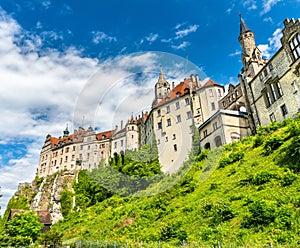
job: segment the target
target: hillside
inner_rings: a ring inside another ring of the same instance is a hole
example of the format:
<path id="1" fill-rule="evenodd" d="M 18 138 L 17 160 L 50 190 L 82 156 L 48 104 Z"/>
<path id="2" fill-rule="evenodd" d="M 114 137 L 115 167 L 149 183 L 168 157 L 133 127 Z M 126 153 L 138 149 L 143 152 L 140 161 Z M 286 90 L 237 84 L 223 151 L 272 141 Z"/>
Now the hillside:
<path id="1" fill-rule="evenodd" d="M 296 247 L 300 245 L 300 177 L 300 117 L 294 120 L 288 119 L 282 123 L 274 123 L 267 127 L 261 127 L 256 136 L 248 137 L 239 142 L 215 149 L 211 151 L 206 150 L 195 156 L 191 155 L 189 160 L 181 171 L 174 175 L 165 175 L 160 172 L 158 164 L 157 151 L 147 146 L 137 153 L 128 153 L 125 158 L 115 157 L 110 161 L 111 167 L 120 173 L 112 177 L 108 167 L 103 167 L 90 173 L 86 171 L 80 171 L 77 177 L 66 172 L 43 179 L 36 178 L 31 186 L 25 183 L 10 201 L 2 225 L 3 229 L 10 209 L 15 208 L 27 209 L 42 206 L 55 213 L 62 214 L 65 218 L 52 226 L 53 235 L 63 234 L 63 243 L 73 245 L 78 244 L 84 247 L 94 244 L 100 247 L 173 247 L 184 244 L 189 247 L 208 247 L 217 246 L 218 241 L 224 247 L 270 247 L 270 242 L 276 247 Z M 105 188 L 118 189 L 119 194 L 114 194 Z M 198 146 L 194 146 L 193 153 L 197 152 Z M 140 188 L 145 189 L 136 193 Z"/>
<path id="2" fill-rule="evenodd" d="M 246 138 L 239 142 L 219 148 L 209 152 L 204 151 L 196 157 L 191 167 L 186 169 L 187 173 L 183 178 L 179 175 L 165 176 L 162 181 L 151 186 L 139 195 L 155 195 L 145 197 L 123 196 L 113 195 L 100 202 L 72 213 L 68 217 L 54 225 L 53 229 L 63 233 L 63 239 L 66 244 L 90 242 L 108 244 L 144 244 L 144 247 L 157 247 L 158 241 L 164 247 L 172 247 L 183 242 L 188 244 L 192 247 L 209 247 L 219 241 L 226 247 L 269 247 L 269 244 L 295 247 L 300 245 L 300 198 L 299 194 L 300 186 L 299 172 L 300 168 L 300 130 L 299 117 L 295 120 L 287 120 L 282 123 L 274 123 L 268 127 L 260 128 L 256 136 Z M 154 194 L 157 189 L 161 189 L 168 186 L 177 177 L 179 181 L 176 185 L 159 194 Z"/>

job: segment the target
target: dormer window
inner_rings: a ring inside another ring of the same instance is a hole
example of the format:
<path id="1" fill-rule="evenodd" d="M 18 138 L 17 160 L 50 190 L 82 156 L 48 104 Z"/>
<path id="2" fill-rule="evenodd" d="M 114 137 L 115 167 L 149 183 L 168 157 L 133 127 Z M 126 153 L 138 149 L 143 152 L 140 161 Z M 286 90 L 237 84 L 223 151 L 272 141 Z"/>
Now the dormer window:
<path id="1" fill-rule="evenodd" d="M 291 40 L 289 44 L 294 58 L 296 61 L 300 56 L 300 35 L 299 33 L 295 35 Z"/>

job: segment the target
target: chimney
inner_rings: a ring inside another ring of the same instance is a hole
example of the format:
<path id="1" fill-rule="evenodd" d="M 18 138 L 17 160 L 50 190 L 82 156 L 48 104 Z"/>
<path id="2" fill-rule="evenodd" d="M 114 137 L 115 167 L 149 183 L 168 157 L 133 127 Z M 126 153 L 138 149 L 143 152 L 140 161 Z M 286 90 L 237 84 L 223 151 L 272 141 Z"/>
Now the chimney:
<path id="1" fill-rule="evenodd" d="M 115 130 L 118 130 L 118 125 L 115 125 Z"/>
<path id="2" fill-rule="evenodd" d="M 196 87 L 199 88 L 201 87 L 201 82 L 199 78 L 198 74 L 196 74 L 195 79 L 196 83 Z"/>
<path id="3" fill-rule="evenodd" d="M 120 128 L 123 129 L 123 120 L 121 120 Z"/>
<path id="4" fill-rule="evenodd" d="M 175 87 L 175 82 L 172 82 L 172 91 Z"/>
<path id="5" fill-rule="evenodd" d="M 195 82 L 195 76 L 196 75 L 192 74 L 190 76 L 192 82 Z"/>

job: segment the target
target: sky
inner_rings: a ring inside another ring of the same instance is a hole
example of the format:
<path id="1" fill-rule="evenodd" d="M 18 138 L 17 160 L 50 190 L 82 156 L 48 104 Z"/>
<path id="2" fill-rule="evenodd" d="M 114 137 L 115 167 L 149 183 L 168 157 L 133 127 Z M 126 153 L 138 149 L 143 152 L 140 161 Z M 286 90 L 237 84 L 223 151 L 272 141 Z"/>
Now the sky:
<path id="1" fill-rule="evenodd" d="M 241 13 L 249 28 L 255 32 L 256 43 L 266 58 L 272 56 L 280 46 L 281 29 L 285 18 L 299 18 L 300 0 L 247 0 L 243 1 L 229 0 L 224 1 L 194 0 L 148 0 L 112 0 L 108 1 L 96 0 L 1 0 L 0 5 L 0 132 L 0 183 L 2 198 L 0 198 L 1 214 L 16 189 L 19 182 L 33 181 L 38 164 L 39 156 L 46 135 L 60 136 L 67 124 L 71 132 L 81 124 L 86 128 L 91 125 L 99 131 L 111 129 L 112 125 L 127 114 L 149 109 L 153 95 L 153 87 L 158 77 L 161 65 L 168 80 L 178 83 L 192 71 L 200 73 L 202 79 L 208 77 L 222 85 L 237 84 L 237 77 L 241 68 L 241 49 L 237 39 L 239 35 L 239 13 Z"/>

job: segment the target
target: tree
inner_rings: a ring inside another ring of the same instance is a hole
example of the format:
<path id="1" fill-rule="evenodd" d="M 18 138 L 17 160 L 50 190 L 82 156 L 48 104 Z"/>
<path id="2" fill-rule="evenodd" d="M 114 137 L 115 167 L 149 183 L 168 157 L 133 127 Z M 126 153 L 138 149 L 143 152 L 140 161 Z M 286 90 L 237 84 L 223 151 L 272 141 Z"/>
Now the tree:
<path id="1" fill-rule="evenodd" d="M 17 247 L 20 246 L 25 246 L 36 241 L 40 234 L 40 231 L 43 226 L 40 222 L 38 217 L 34 212 L 30 211 L 29 212 L 25 212 L 14 215 L 12 220 L 6 223 L 6 233 L 8 237 L 7 244 L 13 246 Z"/>

